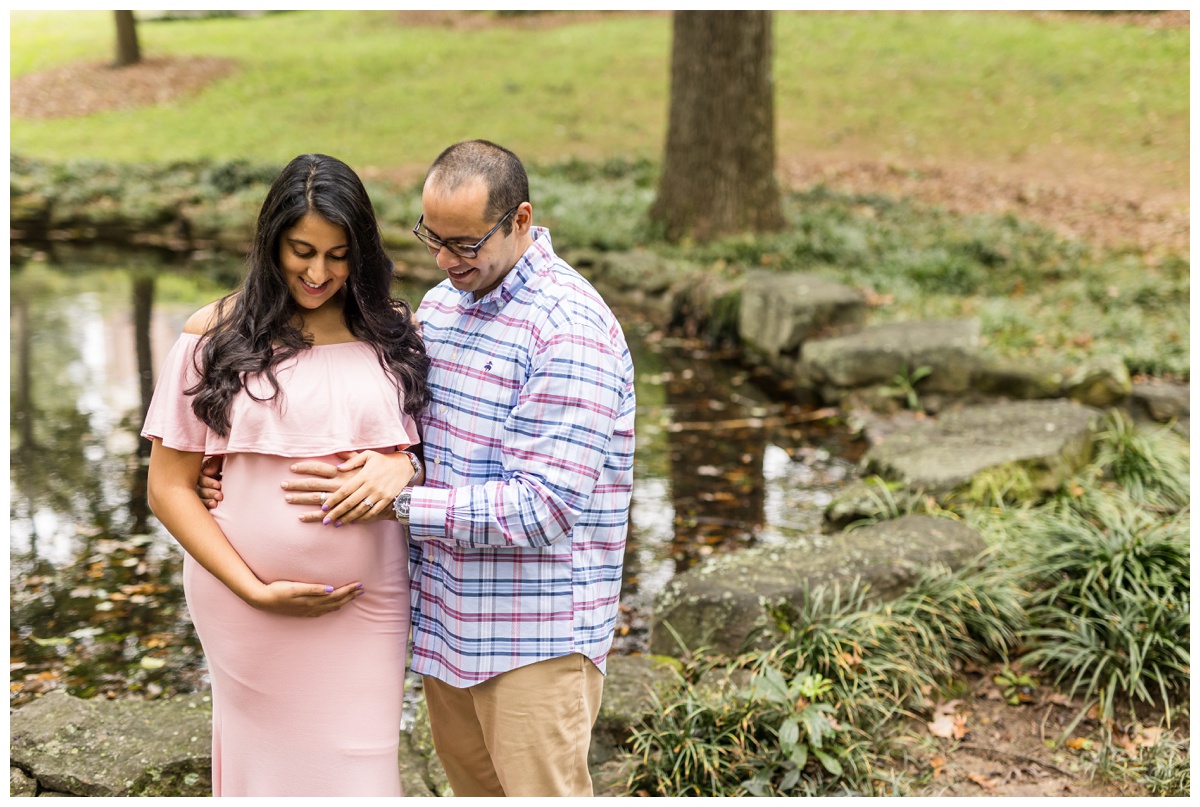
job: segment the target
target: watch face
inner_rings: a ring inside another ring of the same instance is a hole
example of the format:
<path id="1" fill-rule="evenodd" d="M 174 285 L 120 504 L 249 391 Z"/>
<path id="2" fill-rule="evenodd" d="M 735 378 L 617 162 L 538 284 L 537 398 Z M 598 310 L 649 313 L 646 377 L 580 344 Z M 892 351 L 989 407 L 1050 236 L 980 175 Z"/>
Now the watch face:
<path id="1" fill-rule="evenodd" d="M 401 517 L 408 518 L 411 504 L 411 494 L 402 493 L 397 500 L 396 507 L 397 512 Z"/>

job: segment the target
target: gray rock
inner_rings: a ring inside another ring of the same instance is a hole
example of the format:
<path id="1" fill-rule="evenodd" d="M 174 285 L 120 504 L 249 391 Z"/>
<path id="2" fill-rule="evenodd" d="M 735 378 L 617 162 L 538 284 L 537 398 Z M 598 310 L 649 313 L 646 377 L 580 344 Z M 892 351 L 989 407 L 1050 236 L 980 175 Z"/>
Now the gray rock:
<path id="1" fill-rule="evenodd" d="M 79 796 L 203 796 L 211 794 L 211 708 L 207 695 L 198 694 L 158 701 L 110 700 L 84 700 L 56 691 L 10 712 L 10 763 L 33 773 L 43 789 Z"/>
<path id="2" fill-rule="evenodd" d="M 1143 414 L 1152 420 L 1161 423 L 1190 418 L 1190 384 L 1133 384 L 1132 389 L 1132 400 L 1137 414 Z"/>
<path id="3" fill-rule="evenodd" d="M 1091 458 L 1093 436 L 1101 423 L 1101 411 L 1065 400 L 1007 402 L 946 412 L 935 421 L 920 423 L 890 436 L 869 449 L 863 460 L 867 471 L 904 484 L 908 489 L 935 494 L 948 493 L 966 484 L 983 471 L 1019 470 L 1027 474 L 1035 490 L 1048 492 L 1056 489 Z"/>
<path id="4" fill-rule="evenodd" d="M 882 600 L 898 595 L 913 583 L 919 570 L 938 564 L 957 569 L 985 548 L 982 538 L 964 524 L 944 519 L 914 515 L 831 536 L 817 534 L 793 545 L 757 547 L 713 559 L 674 578 L 656 597 L 650 644 L 652 652 L 671 656 L 705 647 L 730 655 L 740 650 L 756 628 L 766 623 L 762 603 L 780 598 L 801 604 L 809 586 L 837 583 L 847 586 L 857 578 L 870 586 L 871 596 Z"/>
<path id="5" fill-rule="evenodd" d="M 916 385 L 917 389 L 938 392 L 956 393 L 966 391 L 979 364 L 978 354 L 981 326 L 977 319 L 894 323 L 872 327 L 855 334 L 806 342 L 802 350 L 801 360 L 806 376 L 827 391 L 826 398 L 838 398 L 836 390 L 893 383 L 897 376 L 912 375 L 921 367 L 929 367 L 931 372 Z"/>
<path id="6" fill-rule="evenodd" d="M 978 367 L 972 379 L 972 385 L 982 393 L 1017 400 L 1028 400 L 1052 398 L 1061 396 L 1063 377 L 1062 371 L 1051 367 L 1013 360 L 989 359 Z"/>
<path id="7" fill-rule="evenodd" d="M 861 294 L 853 288 L 810 274 L 755 271 L 747 274 L 742 289 L 737 328 L 741 339 L 768 357 L 798 353 L 805 342 L 813 337 L 860 328 L 865 318 L 866 306 Z"/>
<path id="8" fill-rule="evenodd" d="M 608 252 L 597 256 L 595 272 L 590 274 L 594 281 L 619 291 L 639 290 L 647 294 L 662 294 L 677 278 L 680 270 L 676 264 L 649 250 L 632 250 L 623 252 Z"/>
<path id="9" fill-rule="evenodd" d="M 37 796 L 37 785 L 36 780 L 27 775 L 25 772 L 18 768 L 10 766 L 10 796 L 16 797 Z"/>
<path id="10" fill-rule="evenodd" d="M 398 755 L 402 787 L 405 796 L 453 796 L 444 769 L 435 753 L 426 705 L 423 696 L 416 702 L 416 713 L 412 730 L 401 734 Z"/>
<path id="11" fill-rule="evenodd" d="M 1083 363 L 1063 380 L 1063 394 L 1071 399 L 1089 406 L 1105 407 L 1117 404 L 1128 397 L 1132 391 L 1132 383 L 1124 361 L 1119 356 L 1099 356 Z"/>
<path id="12" fill-rule="evenodd" d="M 653 709 L 652 691 L 675 679 L 671 666 L 678 666 L 678 661 L 672 658 L 638 655 L 634 656 L 610 656 L 607 661 L 607 672 L 600 711 L 592 733 L 592 740 L 589 752 L 589 765 L 594 771 L 619 755 L 630 734 Z"/>

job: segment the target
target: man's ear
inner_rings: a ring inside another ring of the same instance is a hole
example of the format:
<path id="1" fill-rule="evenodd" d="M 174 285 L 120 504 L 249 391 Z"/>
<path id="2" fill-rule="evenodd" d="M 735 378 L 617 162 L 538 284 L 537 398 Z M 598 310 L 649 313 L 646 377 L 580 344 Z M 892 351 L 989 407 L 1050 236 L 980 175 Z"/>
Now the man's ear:
<path id="1" fill-rule="evenodd" d="M 523 201 L 513 217 L 517 230 L 523 233 L 527 233 L 532 225 L 532 208 L 531 203 Z"/>

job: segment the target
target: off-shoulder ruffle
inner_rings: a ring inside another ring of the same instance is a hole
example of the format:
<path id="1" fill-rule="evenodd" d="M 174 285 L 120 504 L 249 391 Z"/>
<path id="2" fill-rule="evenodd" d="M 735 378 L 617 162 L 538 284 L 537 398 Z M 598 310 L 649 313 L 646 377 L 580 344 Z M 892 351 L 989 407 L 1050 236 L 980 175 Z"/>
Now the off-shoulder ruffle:
<path id="1" fill-rule="evenodd" d="M 197 418 L 192 410 L 192 397 L 184 393 L 199 380 L 197 357 L 203 336 L 183 333 L 171 349 L 161 371 L 142 432 L 147 439 L 160 438 L 168 448 L 208 454 L 252 453 L 294 457 L 317 457 L 344 451 L 411 445 L 420 441 L 415 421 L 402 411 L 402 400 L 390 376 L 384 372 L 371 345 L 359 342 L 317 346 L 304 350 L 275 370 L 283 393 L 273 402 L 256 402 L 243 389 L 234 399 L 230 414 L 231 432 L 223 438 Z M 259 398 L 270 394 L 270 387 L 262 377 L 249 380 L 250 388 Z"/>

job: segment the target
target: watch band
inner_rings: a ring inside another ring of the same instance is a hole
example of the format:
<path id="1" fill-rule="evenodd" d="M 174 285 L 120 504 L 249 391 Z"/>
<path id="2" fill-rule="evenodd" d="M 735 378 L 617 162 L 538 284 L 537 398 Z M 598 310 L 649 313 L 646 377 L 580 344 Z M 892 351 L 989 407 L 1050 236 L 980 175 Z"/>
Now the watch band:
<path id="1" fill-rule="evenodd" d="M 421 476 L 423 468 L 421 461 L 414 452 L 407 450 L 402 450 L 402 453 L 406 454 L 410 460 L 414 470 L 413 478 L 414 480 Z"/>

